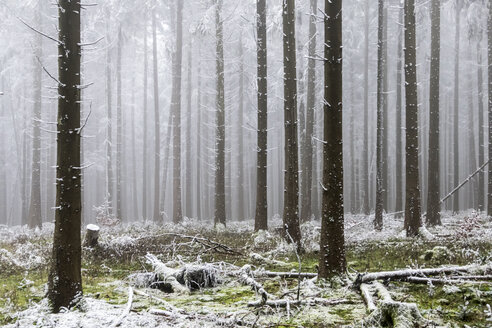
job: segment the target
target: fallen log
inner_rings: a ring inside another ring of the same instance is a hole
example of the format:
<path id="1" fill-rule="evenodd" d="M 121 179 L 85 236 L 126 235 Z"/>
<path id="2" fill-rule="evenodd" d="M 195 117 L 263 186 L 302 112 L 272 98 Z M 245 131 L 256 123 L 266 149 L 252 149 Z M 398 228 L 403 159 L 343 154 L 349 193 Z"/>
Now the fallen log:
<path id="1" fill-rule="evenodd" d="M 362 283 L 360 286 L 360 291 L 366 305 L 369 312 L 372 312 L 377 309 L 376 305 L 375 305 L 371 295 L 372 294 L 370 290 L 369 285 Z"/>
<path id="2" fill-rule="evenodd" d="M 266 271 L 258 270 L 254 272 L 254 276 L 273 278 L 277 277 L 284 278 L 315 278 L 319 275 L 317 273 L 295 272 L 282 272 Z"/>
<path id="3" fill-rule="evenodd" d="M 488 266 L 483 266 L 470 265 L 466 266 L 446 267 L 439 268 L 417 269 L 409 269 L 393 271 L 378 272 L 361 274 L 358 275 L 353 285 L 358 288 L 362 283 L 366 283 L 371 282 L 377 280 L 397 280 L 409 277 L 416 276 L 429 276 L 443 274 L 450 274 L 462 272 L 469 272 L 477 270 L 484 270 L 490 267 Z"/>
<path id="4" fill-rule="evenodd" d="M 265 304 L 270 297 L 270 296 L 266 291 L 261 284 L 256 281 L 252 276 L 251 271 L 251 266 L 249 265 L 244 265 L 241 270 L 240 281 L 241 283 L 249 286 L 253 289 L 253 291 L 261 296 L 261 304 Z"/>

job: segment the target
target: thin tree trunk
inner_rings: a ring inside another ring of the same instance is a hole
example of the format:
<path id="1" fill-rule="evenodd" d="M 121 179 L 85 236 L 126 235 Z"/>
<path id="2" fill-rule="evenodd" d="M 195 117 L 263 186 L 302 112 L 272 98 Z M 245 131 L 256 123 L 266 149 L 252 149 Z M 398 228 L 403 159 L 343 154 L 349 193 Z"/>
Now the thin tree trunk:
<path id="1" fill-rule="evenodd" d="M 257 96 L 258 106 L 257 151 L 257 181 L 256 202 L 255 231 L 268 229 L 268 212 L 267 189 L 267 150 L 268 144 L 267 140 L 268 136 L 268 101 L 267 70 L 267 36 L 266 13 L 266 0 L 257 0 L 257 78 L 258 92 Z M 241 74 L 241 87 L 243 83 L 243 77 Z M 242 103 L 241 105 L 241 116 L 242 114 Z"/>
<path id="2" fill-rule="evenodd" d="M 460 58 L 460 13 L 461 7 L 460 0 L 456 0 L 456 5 L 455 3 L 456 11 L 455 38 L 455 45 L 456 49 L 455 56 L 455 66 L 454 95 L 454 128 L 453 126 L 454 136 L 453 138 L 454 142 L 454 146 L 453 150 L 454 158 L 453 160 L 454 164 L 454 169 L 453 173 L 454 177 L 454 185 L 459 184 L 460 179 L 459 162 L 460 158 L 459 157 L 459 100 Z M 459 212 L 460 208 L 460 195 L 456 194 L 453 199 L 453 212 L 455 213 Z"/>
<path id="3" fill-rule="evenodd" d="M 147 52 L 148 52 L 147 29 L 147 20 L 145 20 L 144 25 L 144 61 L 143 84 L 143 141 L 142 158 L 143 162 L 142 177 L 142 219 L 147 221 L 148 199 L 148 164 L 147 160 L 148 150 L 147 152 L 148 144 L 148 57 Z"/>
<path id="4" fill-rule="evenodd" d="M 192 152 L 191 139 L 192 133 L 191 129 L 192 125 L 192 67 L 193 69 L 192 52 L 193 49 L 192 44 L 192 38 L 190 34 L 188 54 L 188 64 L 187 71 L 188 69 L 187 79 L 188 77 L 187 86 L 187 118 L 186 122 L 187 126 L 186 137 L 186 161 L 185 165 L 186 169 L 186 179 L 185 188 L 186 194 L 185 207 L 185 211 L 184 215 L 187 217 L 193 217 L 193 195 L 192 162 Z"/>
<path id="5" fill-rule="evenodd" d="M 181 93 L 182 71 L 182 62 L 183 34 L 182 22 L 183 12 L 183 1 L 178 0 L 176 8 L 176 21 L 177 25 L 176 32 L 176 48 L 175 59 L 173 63 L 175 66 L 174 70 L 173 83 L 172 98 L 171 102 L 172 110 L 173 138 L 173 222 L 177 223 L 181 222 L 183 217 L 182 210 L 181 179 Z"/>
<path id="6" fill-rule="evenodd" d="M 107 195 L 108 215 L 112 215 L 113 211 L 113 182 L 112 159 L 112 70 L 110 38 L 111 33 L 110 30 L 110 13 L 109 8 L 106 13 L 106 34 L 107 39 L 106 68 L 106 85 L 107 107 L 107 129 L 106 152 L 106 159 L 107 187 Z"/>
<path id="7" fill-rule="evenodd" d="M 492 157 L 492 6 L 489 5 L 488 26 L 488 120 L 489 126 L 488 137 L 489 145 L 488 154 L 490 160 Z M 492 165 L 488 165 L 488 189 L 487 200 L 488 198 L 487 207 L 487 215 L 492 217 Z"/>
<path id="8" fill-rule="evenodd" d="M 428 165 L 429 169 L 428 180 L 427 225 L 440 225 L 441 221 L 440 212 L 441 208 L 440 203 L 440 111 L 440 0 L 432 0 L 431 7 L 431 57 L 430 80 L 430 96 L 429 133 L 429 161 Z"/>
<path id="9" fill-rule="evenodd" d="M 369 215 L 370 213 L 370 203 L 369 175 L 369 155 L 368 151 L 369 147 L 369 37 L 370 15 L 369 0 L 366 0 L 365 7 L 365 18 L 364 63 L 364 127 L 364 143 L 362 155 L 363 159 L 363 207 L 362 205 L 364 214 Z"/>
<path id="10" fill-rule="evenodd" d="M 317 29 L 316 25 L 317 5 L 317 0 L 310 0 L 309 38 L 308 45 L 308 57 L 307 82 L 306 118 L 306 127 L 305 138 L 303 146 L 304 150 L 303 168 L 306 188 L 302 196 L 301 217 L 301 222 L 305 222 L 309 220 L 312 214 L 311 199 L 312 195 L 313 173 L 312 169 L 313 165 L 313 142 L 314 116 L 316 108 L 316 62 L 315 58 L 316 54 L 316 43 Z"/>
<path id="11" fill-rule="evenodd" d="M 481 43 L 483 35 L 481 31 L 479 34 L 479 39 L 477 42 L 477 82 L 478 98 L 478 136 L 479 148 L 478 163 L 484 163 L 485 159 L 485 139 L 484 114 L 483 91 L 483 74 L 482 63 L 483 65 Z M 478 189 L 478 207 L 479 211 L 485 211 L 485 197 L 484 193 L 485 181 L 485 172 L 481 171 L 479 174 L 478 181 L 479 188 Z"/>
<path id="12" fill-rule="evenodd" d="M 404 109 L 402 105 L 402 88 L 403 66 L 403 36 L 404 32 L 401 27 L 399 30 L 397 54 L 397 58 L 396 97 L 396 168 L 395 166 L 396 174 L 396 194 L 395 211 L 398 212 L 403 211 L 403 159 L 403 147 L 404 149 L 402 132 L 403 126 L 402 118 Z M 399 23 L 403 27 L 403 8 L 401 10 L 400 8 Z"/>
<path id="13" fill-rule="evenodd" d="M 285 163 L 284 186 L 284 202 L 283 223 L 287 233 L 287 241 L 290 242 L 291 240 L 300 246 L 301 234 L 299 224 L 299 205 L 298 203 L 299 183 L 298 179 L 299 175 L 298 154 L 297 97 L 296 47 L 295 28 L 295 0 L 283 0 L 283 29 L 284 87 L 284 116 L 285 138 Z"/>
<path id="14" fill-rule="evenodd" d="M 203 219 L 202 200 L 202 170 L 201 166 L 204 159 L 203 154 L 201 147 L 202 131 L 202 107 L 201 72 L 201 58 L 200 45 L 198 48 L 198 55 L 199 61 L 197 67 L 198 67 L 197 74 L 197 114 L 197 120 L 196 149 L 196 190 L 197 212 L 197 219 Z"/>
<path id="15" fill-rule="evenodd" d="M 42 98 L 42 68 L 40 62 L 42 55 L 42 37 L 40 34 L 36 33 L 35 65 L 34 76 L 34 103 L 33 114 L 32 159 L 32 170 L 29 215 L 28 223 L 30 228 L 40 227 L 42 225 L 41 202 L 41 132 L 40 128 L 41 120 Z M 42 2 L 38 2 L 37 25 L 41 30 L 42 23 Z"/>
<path id="16" fill-rule="evenodd" d="M 48 284 L 48 297 L 54 312 L 58 312 L 64 307 L 69 308 L 75 306 L 82 295 L 81 262 L 81 189 L 80 150 L 80 75 L 81 59 L 80 36 L 80 19 L 81 5 L 79 1 L 61 0 L 58 2 L 59 20 L 59 29 L 58 60 L 59 70 L 58 103 L 57 176 L 57 195 L 53 249 L 53 259 Z"/>
<path id="17" fill-rule="evenodd" d="M 135 77 L 132 80 L 132 102 L 131 125 L 131 131 L 132 161 L 132 181 L 133 187 L 131 193 L 133 197 L 133 217 L 131 218 L 131 222 L 135 222 L 138 221 L 139 210 L 138 201 L 138 189 L 137 174 L 136 145 L 135 138 L 136 140 L 135 125 L 135 113 L 136 109 L 135 96 L 136 87 L 135 82 Z"/>
<path id="18" fill-rule="evenodd" d="M 335 275 L 340 275 L 346 273 L 346 266 L 344 232 L 343 187 L 343 135 L 342 112 L 343 107 L 342 76 L 342 0 L 325 0 L 325 39 L 324 46 L 325 52 L 324 56 L 325 60 L 324 75 L 325 82 L 324 89 L 324 134 L 323 157 L 323 203 L 320 247 L 319 278 L 328 278 Z"/>
<path id="19" fill-rule="evenodd" d="M 244 190 L 245 184 L 245 175 L 244 168 L 245 164 L 244 159 L 244 134 L 243 130 L 244 122 L 244 56 L 242 32 L 241 31 L 239 42 L 239 85 L 238 96 L 239 100 L 238 117 L 238 157 L 237 155 L 238 163 L 238 192 L 237 197 L 238 219 L 243 221 L 246 217 L 245 208 L 245 194 Z M 267 196 L 265 191 L 265 200 Z"/>
<path id="20" fill-rule="evenodd" d="M 154 161 L 154 193 L 153 216 L 154 222 L 161 222 L 162 220 L 160 212 L 160 185 L 159 187 L 160 179 L 160 118 L 159 114 L 160 110 L 159 105 L 159 94 L 158 71 L 157 46 L 157 41 L 156 32 L 157 28 L 156 23 L 156 12 L 154 8 L 152 22 L 153 51 L 153 69 L 154 91 L 154 129 L 155 133 L 154 140 L 155 138 Z"/>
<path id="21" fill-rule="evenodd" d="M 416 53 L 416 33 L 415 10 L 415 0 L 405 0 L 405 83 L 406 105 L 406 191 L 405 214 L 405 222 L 404 224 L 407 236 L 416 236 L 422 224 L 421 215 L 421 205 L 419 175 L 418 140 L 419 138 L 418 133 L 419 129 L 418 124 L 418 105 L 417 82 Z"/>
<path id="22" fill-rule="evenodd" d="M 215 179 L 215 211 L 214 220 L 215 224 L 226 224 L 225 191 L 225 110 L 224 79 L 224 53 L 222 12 L 223 0 L 216 0 L 216 10 L 215 14 L 216 24 L 216 59 L 217 81 L 216 118 L 216 148 Z"/>
<path id="23" fill-rule="evenodd" d="M 123 128 L 122 95 L 122 81 L 121 77 L 122 63 L 122 30 L 120 25 L 118 29 L 118 37 L 117 60 L 117 65 L 116 69 L 117 81 L 117 137 L 116 176 L 116 216 L 119 220 L 123 221 L 122 209 L 123 204 L 122 199 L 122 190 L 123 168 Z"/>

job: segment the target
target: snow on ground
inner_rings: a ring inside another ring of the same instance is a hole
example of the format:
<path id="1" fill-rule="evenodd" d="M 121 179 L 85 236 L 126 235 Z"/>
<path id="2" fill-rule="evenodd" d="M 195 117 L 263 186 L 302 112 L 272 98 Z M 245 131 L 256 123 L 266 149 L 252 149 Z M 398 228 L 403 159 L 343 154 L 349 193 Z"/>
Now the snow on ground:
<path id="1" fill-rule="evenodd" d="M 125 306 L 124 304 L 116 305 L 90 297 L 86 297 L 78 309 L 58 314 L 50 314 L 46 299 L 38 303 L 32 303 L 29 309 L 16 314 L 18 321 L 5 327 L 58 327 L 71 328 L 110 327 L 121 314 Z M 0 271 L 8 274 L 9 270 L 21 269 L 27 271 L 32 271 L 46 264 L 51 253 L 51 241 L 54 225 L 46 222 L 41 229 L 31 230 L 26 227 L 12 227 L 0 226 Z M 187 219 L 178 225 L 167 223 L 159 227 L 151 223 L 138 223 L 113 227 L 102 227 L 100 240 L 111 249 L 118 250 L 133 248 L 141 239 L 159 235 L 164 232 L 191 235 L 200 235 L 218 233 L 211 222 Z M 435 238 L 442 238 L 492 243 L 492 220 L 484 214 L 469 211 L 455 216 L 448 212 L 443 214 L 442 226 L 427 228 Z M 346 215 L 346 244 L 355 244 L 371 241 L 389 241 L 406 239 L 403 227 L 403 219 L 388 215 L 384 217 L 384 231 L 374 231 L 372 217 L 360 215 Z M 278 232 L 282 226 L 282 219 L 278 215 L 269 221 L 271 231 L 252 233 L 253 221 L 230 222 L 225 230 L 251 237 L 247 248 L 264 248 L 267 252 L 262 254 L 273 261 L 284 255 L 293 253 L 294 249 L 279 236 Z M 151 314 L 147 308 L 139 312 L 131 312 L 123 319 L 121 327 L 214 327 L 218 325 L 216 313 L 205 313 L 195 317 L 177 315 L 168 317 Z M 303 245 L 307 252 L 319 251 L 320 221 L 312 221 L 302 225 Z M 221 324 L 228 326 L 224 320 Z M 5 308 L 0 311 L 9 311 Z"/>

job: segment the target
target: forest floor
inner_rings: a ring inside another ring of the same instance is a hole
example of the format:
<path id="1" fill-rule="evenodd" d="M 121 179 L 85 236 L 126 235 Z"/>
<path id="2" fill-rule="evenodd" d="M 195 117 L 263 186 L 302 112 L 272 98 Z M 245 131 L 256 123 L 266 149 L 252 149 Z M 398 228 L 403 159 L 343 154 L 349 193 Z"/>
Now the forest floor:
<path id="1" fill-rule="evenodd" d="M 83 273 L 84 298 L 76 308 L 59 314 L 49 314 L 45 293 L 51 252 L 53 224 L 47 224 L 35 231 L 20 227 L 9 228 L 0 225 L 0 326 L 13 327 L 130 327 L 228 327 L 246 326 L 267 327 L 362 327 L 368 316 L 365 303 L 358 290 L 351 287 L 356 274 L 410 268 L 423 268 L 472 264 L 492 266 L 492 220 L 472 211 L 455 216 L 444 213 L 442 226 L 427 229 L 435 238 L 405 238 L 402 218 L 385 217 L 385 229 L 380 232 L 373 231 L 370 217 L 346 215 L 346 244 L 349 273 L 347 278 L 322 282 L 312 278 L 299 279 L 295 278 L 264 277 L 261 273 L 267 271 L 299 271 L 299 263 L 294 247 L 284 242 L 280 235 L 281 219 L 273 218 L 269 232 L 252 233 L 253 221 L 230 222 L 227 227 L 215 229 L 208 221 L 185 220 L 181 225 L 167 224 L 160 226 L 152 224 L 138 224 L 101 227 L 100 246 L 96 249 L 83 249 Z M 416 303 L 423 317 L 431 322 L 430 327 L 492 327 L 492 284 L 466 284 L 450 285 L 416 284 L 405 282 L 389 282 L 386 287 L 395 301 Z M 217 285 L 211 288 L 171 293 L 135 286 L 132 274 L 150 272 L 155 268 L 145 259 L 147 254 L 152 254 L 169 267 L 206 266 L 217 276 Z M 318 260 L 320 221 L 314 221 L 302 225 L 304 253 L 300 255 L 301 272 L 316 273 Z M 250 265 L 255 280 L 261 284 L 269 295 L 269 300 L 290 300 L 283 306 L 248 304 L 262 299 L 239 278 L 245 271 L 244 265 Z M 131 311 L 123 315 L 129 299 L 129 286 L 133 286 Z M 298 298 L 305 303 L 298 306 L 295 302 Z"/>

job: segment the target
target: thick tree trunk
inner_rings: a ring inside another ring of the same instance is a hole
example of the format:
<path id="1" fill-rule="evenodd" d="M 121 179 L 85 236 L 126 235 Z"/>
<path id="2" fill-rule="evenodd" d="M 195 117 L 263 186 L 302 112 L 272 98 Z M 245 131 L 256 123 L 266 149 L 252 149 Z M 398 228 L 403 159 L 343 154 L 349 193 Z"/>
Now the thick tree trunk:
<path id="1" fill-rule="evenodd" d="M 324 278 L 344 274 L 346 270 L 345 245 L 344 238 L 343 182 L 343 142 L 342 119 L 342 69 L 343 65 L 342 56 L 342 0 L 325 0 L 325 29 L 324 56 L 325 60 L 324 75 L 325 82 L 324 89 L 324 128 L 323 163 L 323 198 L 319 269 L 319 277 Z"/>
<path id="2" fill-rule="evenodd" d="M 312 193 L 313 175 L 313 140 L 314 118 L 316 107 L 316 62 L 315 58 L 316 54 L 316 43 L 317 29 L 316 25 L 317 5 L 317 0 L 310 0 L 309 38 L 308 45 L 308 54 L 307 85 L 306 119 L 306 128 L 304 144 L 303 143 L 305 157 L 303 160 L 303 171 L 305 171 L 304 177 L 306 188 L 302 196 L 301 217 L 301 222 L 307 222 L 311 217 L 312 213 L 311 200 L 313 192 Z"/>
<path id="3" fill-rule="evenodd" d="M 154 159 L 154 193 L 153 216 L 154 222 L 162 222 L 160 211 L 160 185 L 159 187 L 160 179 L 160 125 L 159 90 L 158 75 L 157 42 L 156 32 L 157 28 L 156 23 L 156 13 L 154 8 L 152 22 L 153 51 L 153 69 L 154 91 L 154 129 L 155 133 L 154 140 L 155 138 Z"/>
<path id="4" fill-rule="evenodd" d="M 214 220 L 215 224 L 226 224 L 225 191 L 225 112 L 224 75 L 224 53 L 222 12 L 223 0 L 216 0 L 216 11 L 215 16 L 216 22 L 216 59 L 217 81 L 216 115 L 216 140 L 215 187 L 215 211 Z"/>
<path id="5" fill-rule="evenodd" d="M 428 180 L 427 225 L 440 225 L 441 221 L 440 212 L 441 208 L 440 203 L 440 118 L 439 114 L 440 110 L 440 21 L 440 0 L 432 0 L 431 7 L 431 51 L 430 84 L 430 88 L 429 138 L 429 161 L 428 165 L 429 169 Z"/>
<path id="6" fill-rule="evenodd" d="M 28 224 L 30 228 L 40 227 L 42 223 L 41 204 L 41 132 L 40 128 L 41 122 L 42 94 L 42 68 L 40 62 L 42 55 L 42 36 L 36 32 L 36 42 L 35 57 L 34 61 L 35 65 L 34 76 L 34 102 L 32 124 L 33 124 L 32 137 L 32 162 L 30 203 Z M 38 3 L 37 25 L 41 30 L 42 21 L 42 1 Z"/>
<path id="7" fill-rule="evenodd" d="M 59 26 L 58 63 L 59 67 L 58 104 L 57 175 L 57 193 L 53 250 L 53 259 L 48 284 L 48 297 L 54 312 L 59 312 L 63 306 L 69 308 L 75 305 L 82 295 L 81 260 L 81 186 L 80 153 L 80 69 L 81 59 L 80 36 L 80 21 L 81 3 L 76 1 L 60 0 L 58 4 L 59 12 Z"/>
<path id="8" fill-rule="evenodd" d="M 299 224 L 298 197 L 299 190 L 298 179 L 299 175 L 298 158 L 297 108 L 297 83 L 296 60 L 295 16 L 295 0 L 283 0 L 282 17 L 283 15 L 283 30 L 284 96 L 284 105 L 285 149 L 284 198 L 284 202 L 283 223 L 287 233 L 287 241 L 292 241 L 300 245 L 301 236 Z"/>
<path id="9" fill-rule="evenodd" d="M 257 78 L 258 92 L 257 96 L 258 108 L 257 149 L 257 181 L 256 202 L 255 231 L 268 229 L 268 214 L 267 191 L 267 153 L 268 121 L 267 68 L 267 37 L 266 14 L 266 0 L 257 0 Z"/>
<path id="10" fill-rule="evenodd" d="M 416 34 L 415 11 L 415 0 L 405 0 L 405 83 L 406 105 L 406 191 L 405 214 L 405 222 L 404 224 L 407 236 L 416 236 L 422 224 L 421 215 L 421 201 L 419 177 L 419 169 L 418 152 L 419 138 L 418 133 L 419 129 L 418 122 L 418 106 L 417 83 L 416 52 Z"/>
<path id="11" fill-rule="evenodd" d="M 181 222 L 183 217 L 182 210 L 181 179 L 181 93 L 182 71 L 183 25 L 182 27 L 183 9 L 183 1 L 178 0 L 176 8 L 176 21 L 177 25 L 176 30 L 176 48 L 173 73 L 173 86 L 171 103 L 172 111 L 173 137 L 173 222 L 177 223 Z"/>

